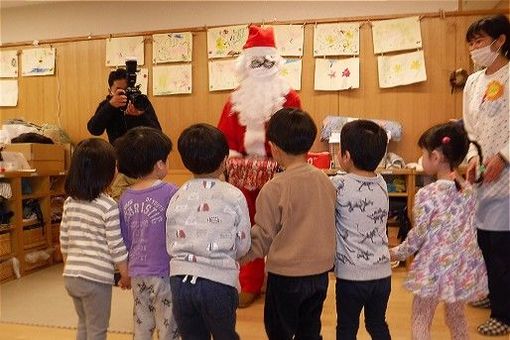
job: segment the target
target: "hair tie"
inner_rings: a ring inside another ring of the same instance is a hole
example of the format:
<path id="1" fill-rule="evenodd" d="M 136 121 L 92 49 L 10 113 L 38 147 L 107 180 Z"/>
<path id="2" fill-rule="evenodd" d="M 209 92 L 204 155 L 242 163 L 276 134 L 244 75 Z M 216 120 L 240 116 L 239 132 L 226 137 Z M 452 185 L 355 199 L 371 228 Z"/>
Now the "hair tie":
<path id="1" fill-rule="evenodd" d="M 442 138 L 442 144 L 447 144 L 451 141 L 450 137 L 446 136 Z"/>

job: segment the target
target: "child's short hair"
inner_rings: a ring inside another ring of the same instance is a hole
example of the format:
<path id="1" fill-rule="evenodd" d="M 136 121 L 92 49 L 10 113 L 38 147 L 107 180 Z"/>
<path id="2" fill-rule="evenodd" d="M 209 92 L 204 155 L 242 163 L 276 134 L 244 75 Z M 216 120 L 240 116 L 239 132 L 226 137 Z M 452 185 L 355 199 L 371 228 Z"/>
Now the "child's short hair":
<path id="1" fill-rule="evenodd" d="M 295 108 L 283 108 L 273 114 L 268 123 L 266 135 L 268 140 L 272 142 L 286 153 L 293 155 L 299 155 L 307 153 L 313 145 L 317 132 L 316 126 L 313 120 L 308 113 Z"/>
<path id="2" fill-rule="evenodd" d="M 195 174 L 206 174 L 215 172 L 220 166 L 229 153 L 229 148 L 226 138 L 222 132 L 214 126 L 203 123 L 192 125 L 184 130 L 181 134 L 178 140 L 178 149 L 182 160 L 186 168 Z"/>
<path id="3" fill-rule="evenodd" d="M 425 149 L 430 152 L 438 149 L 442 153 L 452 169 L 459 166 L 464 159 L 469 149 L 470 142 L 467 134 L 461 125 L 455 122 L 450 122 L 448 123 L 440 124 L 433 126 L 424 132 L 419 139 L 418 144 L 420 148 Z"/>
<path id="4" fill-rule="evenodd" d="M 115 147 L 117 158 L 119 171 L 129 177 L 134 178 L 140 178 L 149 175 L 154 169 L 154 167 L 158 161 L 162 161 L 166 163 L 168 156 L 172 149 L 172 143 L 169 137 L 159 130 L 151 127 L 137 127 L 127 131 L 124 135 L 115 141 Z"/>
<path id="5" fill-rule="evenodd" d="M 114 179 L 116 162 L 114 148 L 107 141 L 97 138 L 91 138 L 82 141 L 78 144 L 73 154 L 69 171 L 65 181 L 65 190 L 66 194 L 77 200 L 91 201 L 95 199 L 108 188 Z"/>
<path id="6" fill-rule="evenodd" d="M 377 124 L 371 121 L 362 119 L 349 122 L 344 125 L 341 131 L 340 145 L 342 155 L 348 151 L 355 167 L 361 170 L 368 171 L 374 171 L 382 160 L 386 152 L 388 140 L 387 134 L 385 130 Z"/>

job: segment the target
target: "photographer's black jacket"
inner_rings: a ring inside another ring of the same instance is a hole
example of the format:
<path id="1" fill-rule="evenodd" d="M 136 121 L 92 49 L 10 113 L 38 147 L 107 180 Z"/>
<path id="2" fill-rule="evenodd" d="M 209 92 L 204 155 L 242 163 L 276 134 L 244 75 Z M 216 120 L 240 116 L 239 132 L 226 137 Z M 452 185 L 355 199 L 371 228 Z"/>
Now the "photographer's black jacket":
<path id="1" fill-rule="evenodd" d="M 126 133 L 129 129 L 140 126 L 152 127 L 161 130 L 161 127 L 152 105 L 150 102 L 148 108 L 142 115 L 138 116 L 125 115 L 122 109 L 113 107 L 109 102 L 112 96 L 108 95 L 105 100 L 100 103 L 93 117 L 92 116 L 87 125 L 88 131 L 93 135 L 100 136 L 106 129 L 109 141 L 113 146 L 114 141 Z"/>

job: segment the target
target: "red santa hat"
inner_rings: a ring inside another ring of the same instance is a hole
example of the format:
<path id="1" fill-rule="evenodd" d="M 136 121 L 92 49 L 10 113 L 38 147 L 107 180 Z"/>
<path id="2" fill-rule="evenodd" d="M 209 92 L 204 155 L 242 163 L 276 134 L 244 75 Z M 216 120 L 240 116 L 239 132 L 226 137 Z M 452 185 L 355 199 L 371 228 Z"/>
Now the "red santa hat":
<path id="1" fill-rule="evenodd" d="M 274 34 L 272 27 L 262 27 L 254 25 L 249 25 L 249 34 L 246 42 L 243 48 L 245 52 L 252 51 L 258 54 L 273 54 L 276 52 Z"/>

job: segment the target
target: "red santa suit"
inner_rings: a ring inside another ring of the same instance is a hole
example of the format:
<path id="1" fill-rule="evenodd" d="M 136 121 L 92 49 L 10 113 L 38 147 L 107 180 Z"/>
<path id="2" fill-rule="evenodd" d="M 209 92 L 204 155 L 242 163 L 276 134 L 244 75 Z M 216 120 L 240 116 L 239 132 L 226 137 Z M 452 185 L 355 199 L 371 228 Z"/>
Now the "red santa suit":
<path id="1" fill-rule="evenodd" d="M 274 47 L 274 36 L 271 28 L 262 28 L 255 26 L 250 26 L 249 36 L 242 53 L 238 60 L 238 68 L 242 78 L 239 88 L 234 91 L 223 108 L 218 127 L 225 135 L 228 142 L 231 157 L 227 163 L 227 174 L 232 175 L 229 182 L 239 188 L 245 196 L 248 204 L 251 222 L 254 223 L 255 207 L 255 202 L 260 189 L 264 183 L 271 179 L 277 167 L 275 161 L 271 159 L 271 152 L 265 136 L 265 129 L 268 121 L 275 112 L 284 107 L 302 108 L 298 95 L 278 73 L 282 60 Z M 257 259 L 241 267 L 239 278 L 242 292 L 258 294 L 263 284 L 264 278 L 264 259 Z M 243 172 L 240 176 L 236 170 Z"/>

